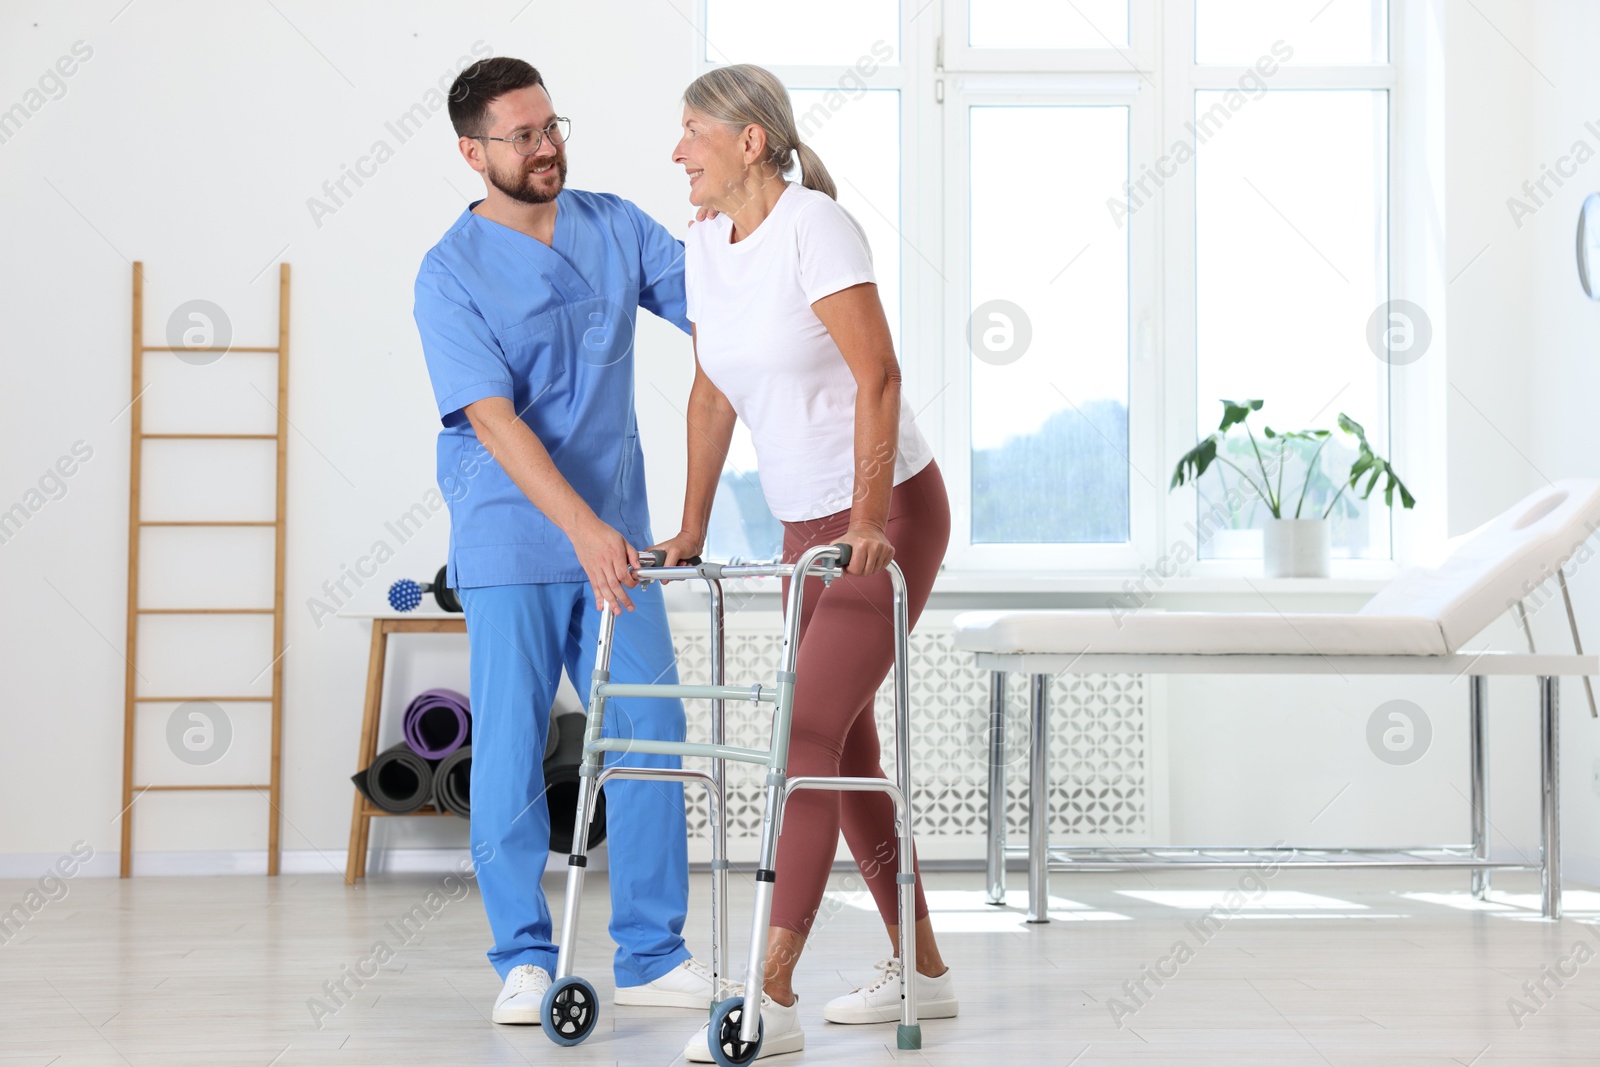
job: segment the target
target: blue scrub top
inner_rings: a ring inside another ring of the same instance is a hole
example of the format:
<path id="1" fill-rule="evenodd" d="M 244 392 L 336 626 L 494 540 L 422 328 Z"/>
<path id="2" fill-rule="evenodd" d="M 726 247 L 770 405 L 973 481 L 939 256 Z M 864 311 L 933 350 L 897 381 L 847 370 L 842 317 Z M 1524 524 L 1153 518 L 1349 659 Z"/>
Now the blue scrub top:
<path id="1" fill-rule="evenodd" d="M 425 257 L 416 282 L 414 313 L 443 426 L 437 445 L 437 478 L 452 515 L 447 581 L 455 588 L 587 580 L 568 537 L 532 504 L 479 442 L 462 408 L 493 395 L 507 398 L 547 449 L 557 469 L 597 514 L 638 548 L 653 544 L 634 402 L 634 327 L 637 307 L 644 307 L 687 332 L 683 244 L 633 204 L 614 195 L 566 189 L 559 194 L 552 246 L 473 213 L 470 206 Z"/>

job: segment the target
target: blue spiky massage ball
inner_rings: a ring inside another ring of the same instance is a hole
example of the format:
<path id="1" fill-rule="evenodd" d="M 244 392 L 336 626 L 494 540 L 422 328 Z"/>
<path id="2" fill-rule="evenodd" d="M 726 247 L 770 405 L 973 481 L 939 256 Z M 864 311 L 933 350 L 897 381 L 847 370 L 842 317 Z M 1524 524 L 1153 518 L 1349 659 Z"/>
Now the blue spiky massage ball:
<path id="1" fill-rule="evenodd" d="M 418 607 L 422 598 L 422 590 L 416 581 L 409 579 L 402 579 L 395 582 L 388 591 L 388 602 L 394 610 L 402 612 L 412 611 Z"/>

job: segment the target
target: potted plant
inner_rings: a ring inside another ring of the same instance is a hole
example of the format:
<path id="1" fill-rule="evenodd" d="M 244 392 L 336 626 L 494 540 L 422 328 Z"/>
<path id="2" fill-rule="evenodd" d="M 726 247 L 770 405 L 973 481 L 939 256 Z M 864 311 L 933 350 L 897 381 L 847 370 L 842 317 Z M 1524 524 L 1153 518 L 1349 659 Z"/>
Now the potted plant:
<path id="1" fill-rule="evenodd" d="M 1247 421 L 1250 415 L 1263 409 L 1264 400 L 1222 401 L 1224 413 L 1218 428 L 1178 460 L 1169 488 L 1197 481 L 1215 463 L 1232 468 L 1241 477 L 1241 492 L 1263 503 L 1271 516 L 1263 530 L 1264 570 L 1267 577 L 1328 577 L 1331 539 L 1331 514 L 1353 517 L 1357 511 L 1345 492 L 1354 491 L 1363 502 L 1369 498 L 1381 477 L 1384 481 L 1384 503 L 1392 508 L 1397 491 L 1403 508 L 1412 508 L 1416 500 L 1401 481 L 1389 461 L 1373 452 L 1362 426 L 1341 411 L 1336 422 L 1340 431 L 1354 438 L 1357 452 L 1347 473 L 1335 483 L 1319 463 L 1334 433 L 1328 428 L 1280 432 L 1265 426 L 1266 455 Z M 1284 515 L 1289 499 L 1283 491 L 1283 473 L 1290 457 L 1304 453 L 1307 472 L 1294 497 L 1293 513 Z M 1249 445 L 1247 456 L 1253 456 L 1255 470 L 1248 470 L 1228 456 L 1225 445 L 1235 428 L 1242 428 Z M 1308 493 L 1314 486 L 1330 488 L 1339 485 L 1319 515 L 1303 516 Z"/>

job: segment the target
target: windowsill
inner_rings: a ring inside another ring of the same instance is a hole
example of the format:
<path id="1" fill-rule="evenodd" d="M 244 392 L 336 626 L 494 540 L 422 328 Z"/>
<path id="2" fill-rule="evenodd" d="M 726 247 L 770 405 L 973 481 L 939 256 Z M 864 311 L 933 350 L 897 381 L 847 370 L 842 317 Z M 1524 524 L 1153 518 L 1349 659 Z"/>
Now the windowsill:
<path id="1" fill-rule="evenodd" d="M 1266 610 L 1353 611 L 1392 580 L 1400 569 L 1391 561 L 1335 561 L 1329 578 L 1265 578 L 1259 561 L 1212 561 L 1192 567 L 1189 574 L 1164 579 L 1148 569 L 1141 573 L 1112 572 L 942 571 L 936 580 L 928 607 L 970 609 L 1031 607 L 1104 608 L 1111 604 L 1136 604 L 1187 610 L 1261 611 Z M 669 585 L 668 598 L 677 610 L 698 610 L 706 604 L 705 584 L 696 581 Z M 778 610 L 778 584 L 774 581 L 745 593 L 762 609 Z"/>
<path id="2" fill-rule="evenodd" d="M 942 571 L 936 580 L 933 594 L 1014 593 L 1092 593 L 1148 595 L 1249 594 L 1370 595 L 1387 585 L 1399 568 L 1386 561 L 1350 561 L 1350 568 L 1333 567 L 1334 575 L 1327 578 L 1264 578 L 1258 562 L 1240 561 L 1194 568 L 1189 574 L 1163 578 L 1150 569 L 1140 573 L 1098 572 L 1041 574 L 1022 571 Z"/>

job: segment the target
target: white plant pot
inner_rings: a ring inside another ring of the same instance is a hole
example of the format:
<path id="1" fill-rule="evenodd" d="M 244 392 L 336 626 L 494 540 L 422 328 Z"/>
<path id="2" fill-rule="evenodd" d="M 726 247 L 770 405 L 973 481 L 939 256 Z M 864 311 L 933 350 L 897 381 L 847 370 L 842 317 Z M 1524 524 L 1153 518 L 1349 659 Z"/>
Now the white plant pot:
<path id="1" fill-rule="evenodd" d="M 1263 537 L 1265 577 L 1328 577 L 1330 572 L 1331 524 L 1327 519 L 1269 519 L 1266 524 Z"/>

